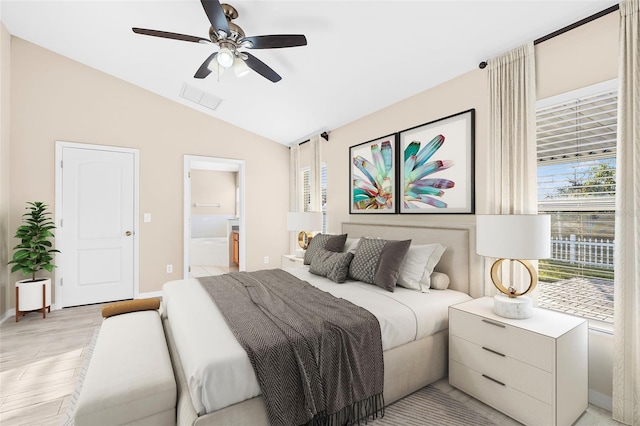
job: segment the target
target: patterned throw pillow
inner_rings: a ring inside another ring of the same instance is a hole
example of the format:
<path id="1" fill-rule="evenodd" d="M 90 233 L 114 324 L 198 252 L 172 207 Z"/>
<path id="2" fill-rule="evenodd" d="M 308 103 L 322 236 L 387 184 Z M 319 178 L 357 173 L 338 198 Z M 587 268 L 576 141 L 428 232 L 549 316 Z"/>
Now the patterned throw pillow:
<path id="1" fill-rule="evenodd" d="M 314 274 L 326 277 L 337 283 L 344 283 L 348 275 L 349 265 L 354 257 L 353 253 L 347 252 L 346 253 L 329 251 L 323 248 L 319 248 L 312 260 L 309 271 Z"/>
<path id="2" fill-rule="evenodd" d="M 323 248 L 329 251 L 336 252 L 341 252 L 347 238 L 347 234 L 338 235 L 322 234 L 317 234 L 312 239 L 305 253 L 303 264 L 306 265 L 310 265 L 312 260 L 315 256 L 318 249 Z"/>
<path id="3" fill-rule="evenodd" d="M 349 268 L 349 277 L 364 282 L 374 284 L 389 291 L 393 292 L 395 288 L 402 263 L 411 243 L 411 240 L 397 241 L 378 239 L 361 238 L 357 249 Z"/>

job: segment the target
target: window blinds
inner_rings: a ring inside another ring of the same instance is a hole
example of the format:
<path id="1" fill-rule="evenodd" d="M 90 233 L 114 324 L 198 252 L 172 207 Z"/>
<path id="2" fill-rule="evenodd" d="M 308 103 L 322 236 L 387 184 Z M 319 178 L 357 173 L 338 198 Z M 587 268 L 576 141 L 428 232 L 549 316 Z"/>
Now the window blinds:
<path id="1" fill-rule="evenodd" d="M 301 170 L 302 188 L 303 192 L 302 201 L 303 205 L 299 211 L 310 211 L 311 189 L 311 173 L 310 168 L 305 168 Z M 326 234 L 327 228 L 326 218 L 327 186 L 327 168 L 325 162 L 321 166 L 321 189 L 323 220 L 323 228 L 322 232 Z"/>
<path id="2" fill-rule="evenodd" d="M 613 262 L 615 213 L 617 110 L 617 90 L 612 86 L 597 92 L 582 96 L 568 94 L 564 99 L 538 108 L 536 112 L 537 124 L 537 143 L 538 207 L 539 212 L 551 215 L 552 258 L 539 261 L 539 273 L 544 292 L 544 283 L 584 283 L 582 293 L 585 305 L 590 305 L 589 300 L 600 301 L 596 294 L 591 294 L 593 285 L 604 285 L 613 279 Z M 553 298 L 547 299 L 541 297 L 539 306 L 564 310 L 565 306 L 556 306 Z"/>
<path id="3" fill-rule="evenodd" d="M 617 113 L 617 90 L 610 90 L 605 92 L 564 102 L 538 109 L 537 114 L 538 203 L 540 211 L 579 211 L 610 210 L 614 209 L 615 191 L 615 168 Z"/>

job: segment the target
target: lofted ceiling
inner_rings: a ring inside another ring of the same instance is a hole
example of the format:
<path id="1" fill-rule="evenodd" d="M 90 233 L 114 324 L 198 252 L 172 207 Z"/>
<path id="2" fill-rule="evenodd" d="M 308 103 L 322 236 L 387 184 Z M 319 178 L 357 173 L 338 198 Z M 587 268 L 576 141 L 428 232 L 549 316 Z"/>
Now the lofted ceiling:
<path id="1" fill-rule="evenodd" d="M 305 140 L 311 135 L 336 128 L 474 69 L 480 62 L 573 23 L 617 3 L 611 0 L 529 1 L 520 0 L 502 1 L 306 1 L 259 1 L 229 0 L 240 15 L 234 22 L 242 27 L 247 36 L 273 34 L 304 34 L 309 42 L 305 47 L 249 51 L 282 76 L 281 82 L 273 83 L 254 72 L 239 78 L 230 70 L 219 77 L 215 72 L 203 80 L 193 79 L 194 73 L 206 58 L 218 48 L 214 45 L 193 43 L 134 34 L 131 27 L 148 28 L 208 38 L 209 22 L 199 0 L 147 0 L 139 1 L 1 0 L 0 18 L 11 34 L 170 99 L 285 145 Z M 180 97 L 184 83 L 222 100 L 214 111 Z"/>

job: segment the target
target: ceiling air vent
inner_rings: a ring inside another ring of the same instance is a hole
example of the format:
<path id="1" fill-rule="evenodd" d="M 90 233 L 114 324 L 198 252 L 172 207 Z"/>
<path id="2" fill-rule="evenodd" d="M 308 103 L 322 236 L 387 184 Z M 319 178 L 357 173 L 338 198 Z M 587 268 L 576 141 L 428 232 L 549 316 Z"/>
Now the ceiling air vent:
<path id="1" fill-rule="evenodd" d="M 190 85 L 186 83 L 184 83 L 181 90 L 180 95 L 183 98 L 198 104 L 209 109 L 214 110 L 218 107 L 222 100 L 219 98 L 196 87 Z"/>

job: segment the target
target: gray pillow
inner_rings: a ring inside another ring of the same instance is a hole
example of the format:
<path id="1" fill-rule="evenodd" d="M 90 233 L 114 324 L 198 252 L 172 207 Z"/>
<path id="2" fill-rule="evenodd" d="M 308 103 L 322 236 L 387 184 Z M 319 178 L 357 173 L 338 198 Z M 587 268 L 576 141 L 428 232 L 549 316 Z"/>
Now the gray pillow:
<path id="1" fill-rule="evenodd" d="M 303 264 L 306 265 L 310 265 L 312 260 L 315 256 L 318 249 L 323 248 L 329 251 L 336 252 L 342 252 L 347 236 L 347 234 L 338 235 L 322 234 L 317 234 L 312 239 L 305 253 Z"/>
<path id="2" fill-rule="evenodd" d="M 399 241 L 376 239 L 361 238 L 357 249 L 349 268 L 349 277 L 364 282 L 374 284 L 391 292 L 393 292 L 395 288 L 402 263 L 411 243 L 411 240 Z"/>
<path id="3" fill-rule="evenodd" d="M 319 248 L 312 260 L 309 271 L 314 274 L 326 277 L 337 283 L 344 283 L 348 275 L 349 265 L 354 257 L 353 253 L 347 252 L 335 252 L 329 251 L 323 248 Z"/>

